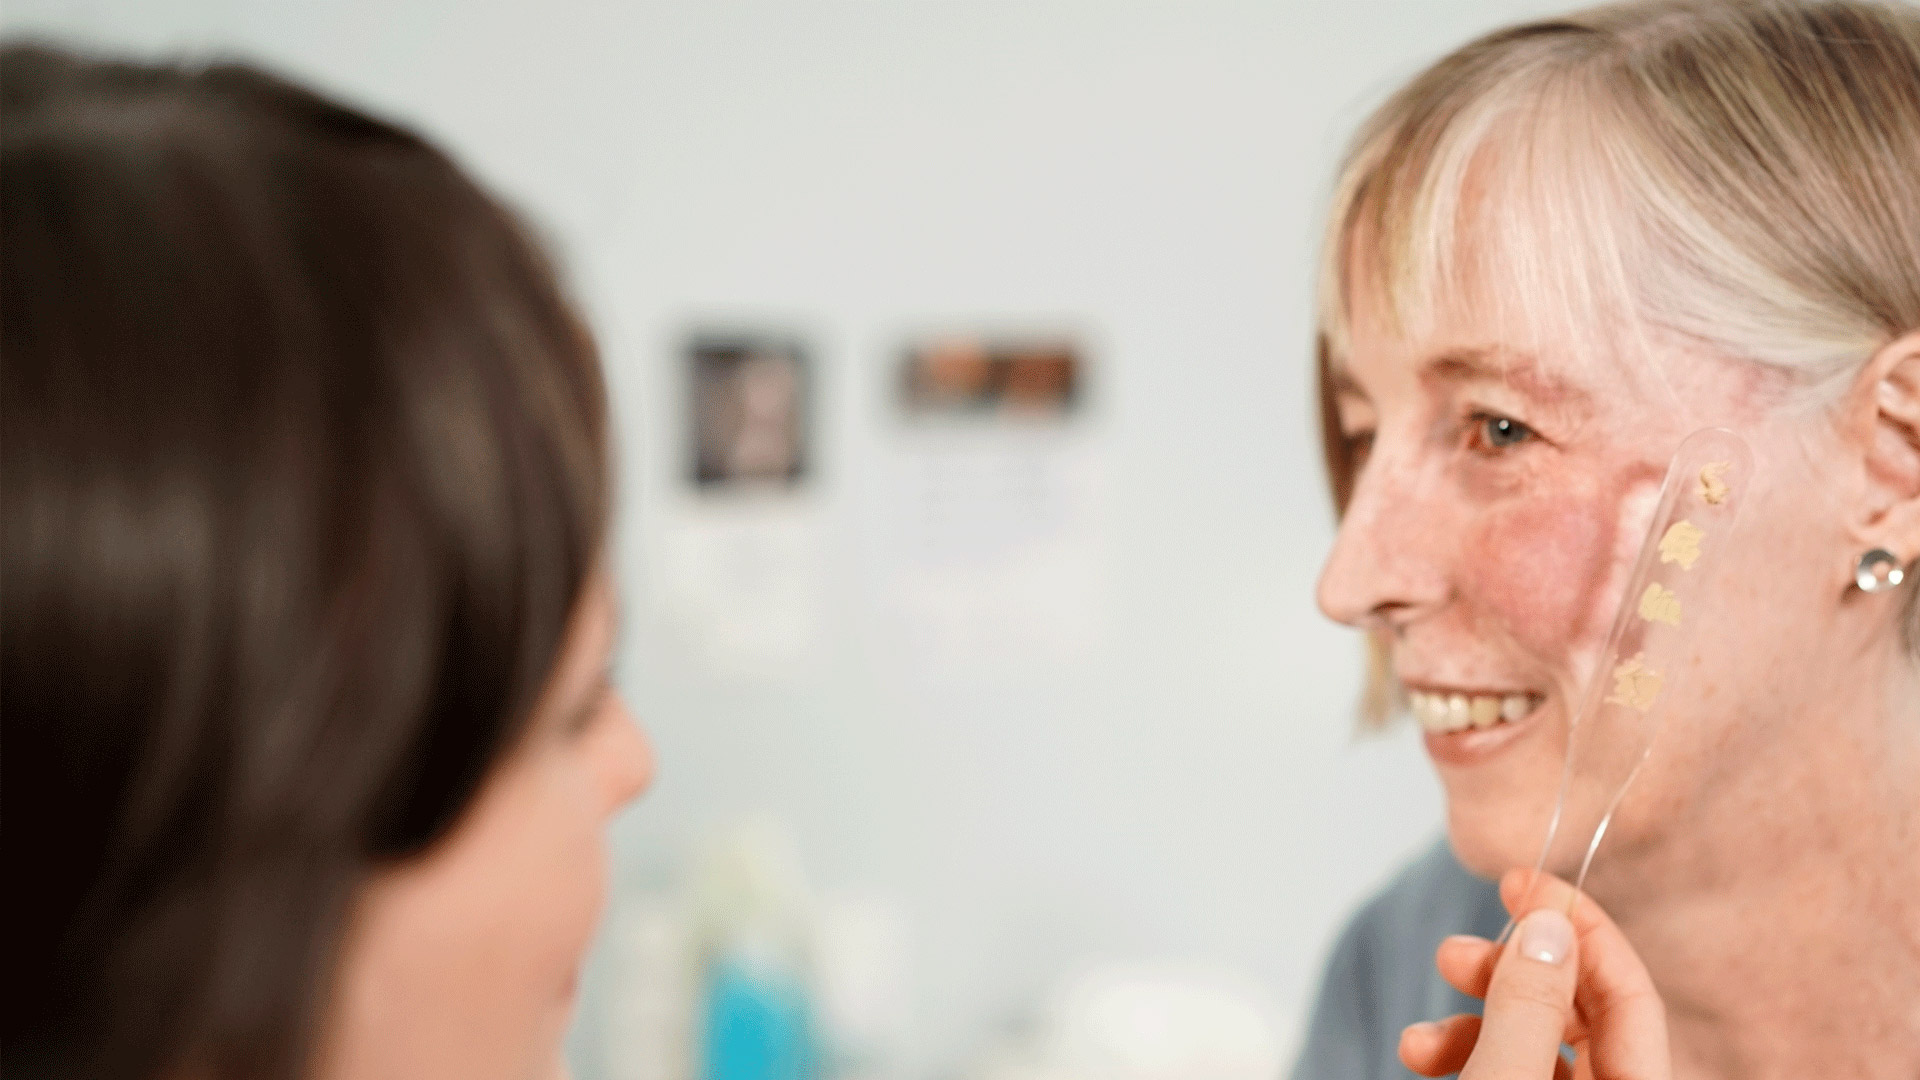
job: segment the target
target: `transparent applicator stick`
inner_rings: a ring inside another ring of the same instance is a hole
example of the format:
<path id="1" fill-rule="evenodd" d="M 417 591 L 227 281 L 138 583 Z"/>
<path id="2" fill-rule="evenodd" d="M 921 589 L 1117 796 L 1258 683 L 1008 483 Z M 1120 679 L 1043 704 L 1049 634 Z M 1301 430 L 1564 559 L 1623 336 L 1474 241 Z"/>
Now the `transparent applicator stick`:
<path id="1" fill-rule="evenodd" d="M 1636 561 L 1602 657 L 1571 724 L 1561 785 L 1522 911 L 1528 910 L 1542 871 L 1574 884 L 1565 909 L 1570 914 L 1605 833 L 1687 679 L 1700 669 L 1696 650 L 1704 624 L 1711 620 L 1720 558 L 1733 532 L 1753 470 L 1752 452 L 1737 433 L 1712 427 L 1690 434 L 1672 458 L 1649 531 Z M 1499 938 L 1503 943 L 1515 924 L 1511 918 Z"/>

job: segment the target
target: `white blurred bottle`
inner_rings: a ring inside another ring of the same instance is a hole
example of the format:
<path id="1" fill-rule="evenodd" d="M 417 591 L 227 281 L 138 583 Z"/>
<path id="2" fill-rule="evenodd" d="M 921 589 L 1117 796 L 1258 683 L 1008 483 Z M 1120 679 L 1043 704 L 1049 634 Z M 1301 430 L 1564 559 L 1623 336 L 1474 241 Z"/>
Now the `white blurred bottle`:
<path id="1" fill-rule="evenodd" d="M 816 975 L 822 1040 L 829 1074 L 834 1080 L 898 1080 L 907 1075 L 911 1044 L 911 1005 L 909 935 L 908 922 L 900 904 L 882 894 L 867 892 L 845 892 L 826 897 L 819 906 L 816 945 Z"/>
<path id="2" fill-rule="evenodd" d="M 681 905 L 670 895 L 650 893 L 619 901 L 607 924 L 607 946 L 613 958 L 610 984 L 601 1014 L 602 1056 L 609 1080 L 691 1080 L 693 1073 L 690 1042 L 694 985 L 690 927 Z"/>

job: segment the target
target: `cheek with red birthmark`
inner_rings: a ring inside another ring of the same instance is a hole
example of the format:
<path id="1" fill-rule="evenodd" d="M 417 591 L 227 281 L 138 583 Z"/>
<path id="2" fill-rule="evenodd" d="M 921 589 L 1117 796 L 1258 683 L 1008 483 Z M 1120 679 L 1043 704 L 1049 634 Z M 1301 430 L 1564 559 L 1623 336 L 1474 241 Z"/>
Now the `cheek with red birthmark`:
<path id="1" fill-rule="evenodd" d="M 1503 636 L 1555 668 L 1571 663 L 1601 647 L 1619 600 L 1617 593 L 1628 572 L 1658 492 L 1656 478 L 1643 482 L 1569 484 L 1561 489 L 1516 495 L 1477 514 L 1459 551 L 1455 577 L 1459 598 L 1486 632 Z"/>

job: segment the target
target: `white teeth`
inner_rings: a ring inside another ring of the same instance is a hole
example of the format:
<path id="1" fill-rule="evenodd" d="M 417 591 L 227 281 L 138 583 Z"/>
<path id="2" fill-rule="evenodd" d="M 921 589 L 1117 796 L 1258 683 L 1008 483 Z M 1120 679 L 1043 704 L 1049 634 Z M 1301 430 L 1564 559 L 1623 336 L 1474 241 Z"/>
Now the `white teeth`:
<path id="1" fill-rule="evenodd" d="M 1436 718 L 1432 712 L 1432 697 L 1422 692 L 1409 692 L 1408 697 L 1409 710 L 1415 720 L 1424 730 L 1431 731 L 1442 730 L 1436 726 Z"/>
<path id="2" fill-rule="evenodd" d="M 1428 694 L 1418 692 L 1409 692 L 1408 697 L 1409 711 L 1416 722 L 1425 730 L 1434 730 L 1434 720 L 1430 708 L 1431 700 Z"/>
<path id="3" fill-rule="evenodd" d="M 1439 733 L 1488 728 L 1502 722 L 1516 722 L 1532 711 L 1535 701 L 1527 694 L 1494 695 L 1438 694 L 1410 691 L 1407 696 L 1410 713 L 1425 731 Z"/>

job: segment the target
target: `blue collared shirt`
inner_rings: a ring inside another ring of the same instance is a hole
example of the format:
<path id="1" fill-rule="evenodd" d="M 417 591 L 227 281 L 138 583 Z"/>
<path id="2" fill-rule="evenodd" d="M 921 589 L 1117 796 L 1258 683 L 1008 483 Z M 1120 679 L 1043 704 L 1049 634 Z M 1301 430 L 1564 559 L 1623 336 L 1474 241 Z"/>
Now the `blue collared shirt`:
<path id="1" fill-rule="evenodd" d="M 1345 928 L 1329 960 L 1292 1080 L 1402 1080 L 1413 1075 L 1400 1064 L 1397 1051 L 1401 1031 L 1411 1023 L 1480 1011 L 1480 1002 L 1456 991 L 1441 979 L 1434 968 L 1434 953 L 1442 938 L 1466 932 L 1493 939 L 1504 928 L 1507 917 L 1494 884 L 1473 876 L 1460 865 L 1443 839 L 1402 869 L 1388 885 L 1365 904 Z"/>

